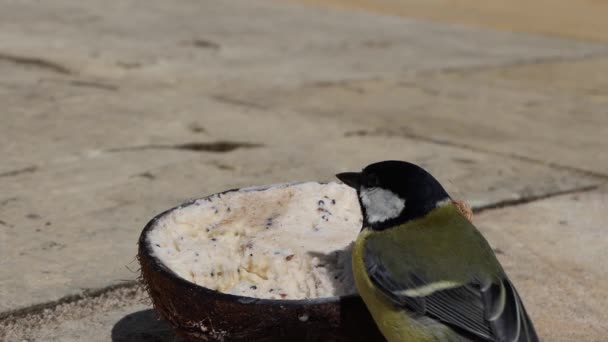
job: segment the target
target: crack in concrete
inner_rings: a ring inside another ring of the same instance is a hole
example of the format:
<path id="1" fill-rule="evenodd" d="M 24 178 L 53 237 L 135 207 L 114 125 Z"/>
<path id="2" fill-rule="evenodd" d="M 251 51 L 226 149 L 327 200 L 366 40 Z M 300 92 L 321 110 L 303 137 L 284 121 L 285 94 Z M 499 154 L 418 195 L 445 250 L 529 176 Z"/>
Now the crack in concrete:
<path id="1" fill-rule="evenodd" d="M 594 171 L 574 167 L 557 163 L 535 159 L 530 157 L 512 153 L 506 153 L 498 151 L 476 147 L 469 144 L 456 142 L 449 140 L 433 138 L 415 133 L 408 129 L 402 127 L 397 130 L 391 129 L 384 129 L 380 128 L 373 130 L 365 130 L 349 131 L 344 133 L 344 137 L 361 136 L 396 137 L 402 137 L 414 140 L 422 141 L 443 146 L 453 147 L 468 150 L 474 152 L 487 154 L 505 157 L 544 166 L 554 169 L 568 171 L 604 180 L 608 180 L 608 175 Z"/>
<path id="2" fill-rule="evenodd" d="M 46 78 L 42 78 L 38 81 L 43 82 L 48 82 L 66 84 L 76 87 L 94 88 L 97 89 L 111 91 L 116 92 L 114 91 L 119 91 L 120 88 L 117 85 L 90 80 L 76 79 L 68 79 Z"/>
<path id="3" fill-rule="evenodd" d="M 110 91 L 118 91 L 119 87 L 115 85 L 102 83 L 100 82 L 89 81 L 79 80 L 72 80 L 68 82 L 71 85 L 79 87 L 86 87 L 93 88 Z"/>
<path id="4" fill-rule="evenodd" d="M 0 173 L 0 177 L 10 177 L 17 176 L 23 174 L 36 172 L 39 168 L 36 166 L 29 166 L 27 167 L 15 170 L 8 171 L 6 172 Z"/>
<path id="5" fill-rule="evenodd" d="M 576 194 L 583 193 L 599 189 L 601 185 L 590 185 L 566 190 L 562 190 L 538 195 L 534 195 L 527 197 L 521 197 L 523 198 L 505 200 L 492 203 L 471 208 L 475 214 L 476 214 L 491 210 L 504 208 L 509 207 L 513 207 L 530 203 L 547 199 L 564 195 L 572 194 Z"/>
<path id="6" fill-rule="evenodd" d="M 15 197 L 10 197 L 1 201 L 0 202 L 0 207 L 2 207 L 12 202 L 16 202 L 20 199 L 19 198 L 14 196 Z"/>
<path id="7" fill-rule="evenodd" d="M 594 59 L 608 58 L 608 45 L 605 50 L 591 52 L 577 56 L 570 56 L 566 57 L 558 55 L 526 58 L 503 62 L 463 66 L 453 66 L 425 69 L 414 70 L 410 73 L 399 74 L 394 77 L 380 77 L 376 76 L 353 79 L 329 80 L 321 80 L 303 84 L 302 87 L 323 88 L 335 87 L 359 93 L 365 93 L 365 89 L 357 86 L 363 82 L 386 81 L 407 86 L 418 86 L 417 82 L 406 77 L 412 74 L 419 76 L 442 74 L 442 73 L 449 74 L 477 72 L 530 65 L 534 65 L 554 63 L 564 63 L 582 61 Z M 231 101 L 239 102 L 242 105 L 247 105 L 247 102 L 230 98 Z M 405 76 L 407 80 L 401 80 Z M 254 105 L 261 106 L 259 103 Z"/>
<path id="8" fill-rule="evenodd" d="M 74 74 L 74 72 L 69 68 L 56 62 L 45 59 L 39 57 L 21 56 L 5 53 L 0 53 L 0 61 L 5 61 L 20 65 L 34 67 L 50 71 L 61 74 L 68 75 Z"/>
<path id="9" fill-rule="evenodd" d="M 265 144 L 244 142 L 226 141 L 217 141 L 215 142 L 195 142 L 171 145 L 155 144 L 136 146 L 107 149 L 106 152 L 119 152 L 143 150 L 169 149 L 198 152 L 225 153 L 233 151 L 242 148 L 256 148 L 263 147 Z"/>
<path id="10" fill-rule="evenodd" d="M 94 88 L 112 91 L 118 91 L 118 86 L 116 86 L 112 84 L 107 84 L 99 82 L 88 81 L 74 80 L 73 80 L 69 82 L 69 83 L 74 86 L 79 87 L 85 87 Z"/>
<path id="11" fill-rule="evenodd" d="M 370 82 L 374 81 L 378 82 L 383 80 L 381 79 L 383 78 L 374 77 L 370 78 L 361 79 L 353 80 L 349 80 L 327 81 L 317 81 L 303 85 L 305 87 L 322 88 L 340 88 L 347 91 L 353 92 L 358 94 L 362 94 L 366 93 L 366 89 L 364 87 L 356 86 L 361 82 Z"/>
<path id="12" fill-rule="evenodd" d="M 453 73 L 463 73 L 483 71 L 505 68 L 533 65 L 556 63 L 564 63 L 588 60 L 592 59 L 608 57 L 608 50 L 603 50 L 601 51 L 590 52 L 577 56 L 570 56 L 566 57 L 557 55 L 553 56 L 545 56 L 528 58 L 495 64 L 487 64 L 471 66 L 460 66 L 440 68 L 430 71 L 436 73 L 444 73 L 448 74 Z"/>
<path id="13" fill-rule="evenodd" d="M 221 46 L 220 44 L 210 40 L 204 39 L 194 39 L 189 43 L 193 46 L 198 48 L 207 49 L 218 50 L 222 47 Z"/>
<path id="14" fill-rule="evenodd" d="M 241 107 L 251 108 L 261 110 L 267 110 L 268 108 L 267 106 L 257 103 L 250 101 L 240 99 L 226 96 L 227 95 L 212 95 L 211 98 L 219 102 L 220 102 Z"/>

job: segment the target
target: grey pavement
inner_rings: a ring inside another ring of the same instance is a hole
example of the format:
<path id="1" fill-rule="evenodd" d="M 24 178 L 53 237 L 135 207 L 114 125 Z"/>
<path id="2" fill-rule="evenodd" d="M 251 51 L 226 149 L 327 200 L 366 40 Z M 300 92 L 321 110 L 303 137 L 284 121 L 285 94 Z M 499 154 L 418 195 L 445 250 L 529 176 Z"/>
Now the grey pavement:
<path id="1" fill-rule="evenodd" d="M 606 225 L 602 215 L 608 208 L 604 185 L 608 178 L 608 111 L 608 79 L 600 72 L 608 67 L 608 45 L 463 27 L 347 10 L 326 10 L 273 1 L 127 1 L 112 3 L 96 1 L 2 1 L 0 15 L 0 236 L 0 335 L 12 340 L 119 340 L 117 333 L 172 339 L 162 322 L 153 321 L 140 292 L 125 297 L 137 275 L 136 240 L 145 223 L 156 214 L 189 199 L 236 187 L 299 180 L 330 180 L 336 172 L 355 169 L 382 159 L 403 159 L 419 163 L 435 174 L 455 197 L 464 199 L 482 212 L 478 220 L 491 241 L 505 253 L 532 306 L 542 334 L 559 341 L 556 327 L 587 327 L 586 334 L 567 336 L 595 339 L 607 328 L 600 303 L 584 299 L 584 287 L 593 285 L 598 294 L 608 291 L 608 282 L 597 262 L 608 242 L 601 232 Z M 553 292 L 572 296 L 567 306 L 554 308 L 555 315 L 541 310 Z M 578 281 L 570 266 L 593 278 L 593 283 Z M 568 323 L 565 317 L 574 312 L 586 312 Z M 124 330 L 124 322 L 132 322 L 133 330 Z M 578 227 L 577 233 L 564 231 L 565 227 Z M 104 290 L 124 283 L 126 287 Z"/>

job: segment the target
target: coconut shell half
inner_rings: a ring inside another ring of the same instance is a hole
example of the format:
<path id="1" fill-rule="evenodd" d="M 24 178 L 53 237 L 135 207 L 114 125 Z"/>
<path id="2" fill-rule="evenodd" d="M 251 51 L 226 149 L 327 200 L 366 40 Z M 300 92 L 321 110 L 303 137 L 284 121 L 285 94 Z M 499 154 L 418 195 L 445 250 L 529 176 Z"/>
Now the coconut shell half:
<path id="1" fill-rule="evenodd" d="M 283 299 L 262 299 L 223 293 L 203 287 L 181 277 L 156 257 L 148 237 L 162 219 L 173 212 L 197 204 L 195 200 L 161 213 L 146 225 L 139 239 L 138 259 L 141 265 L 141 277 L 155 308 L 174 328 L 177 334 L 187 341 L 384 341 L 373 320 L 359 296 L 355 295 L 336 296 L 323 298 L 291 300 Z M 258 188 L 263 191 L 268 188 Z M 224 193 L 241 190 L 232 190 Z"/>

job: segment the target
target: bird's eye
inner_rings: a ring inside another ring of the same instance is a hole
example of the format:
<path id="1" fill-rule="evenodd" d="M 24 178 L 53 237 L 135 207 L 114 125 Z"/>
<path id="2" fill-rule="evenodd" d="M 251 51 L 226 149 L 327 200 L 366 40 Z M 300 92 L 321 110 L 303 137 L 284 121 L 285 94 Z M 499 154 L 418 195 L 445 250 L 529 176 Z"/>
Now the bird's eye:
<path id="1" fill-rule="evenodd" d="M 380 182 L 379 183 L 379 179 L 375 174 L 371 174 L 367 177 L 366 182 L 367 187 L 371 187 L 370 188 L 379 186 Z"/>

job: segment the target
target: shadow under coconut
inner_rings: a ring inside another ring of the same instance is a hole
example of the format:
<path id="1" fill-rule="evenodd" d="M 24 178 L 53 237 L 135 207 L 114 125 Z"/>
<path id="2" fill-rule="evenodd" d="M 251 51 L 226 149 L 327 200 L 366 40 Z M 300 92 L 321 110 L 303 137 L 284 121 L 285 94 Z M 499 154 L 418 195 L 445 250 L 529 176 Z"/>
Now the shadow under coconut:
<path id="1" fill-rule="evenodd" d="M 176 336 L 168 322 L 159 318 L 158 313 L 151 309 L 131 313 L 119 320 L 112 328 L 112 342 L 142 342 L 146 341 L 153 342 L 180 342 L 181 340 Z"/>

